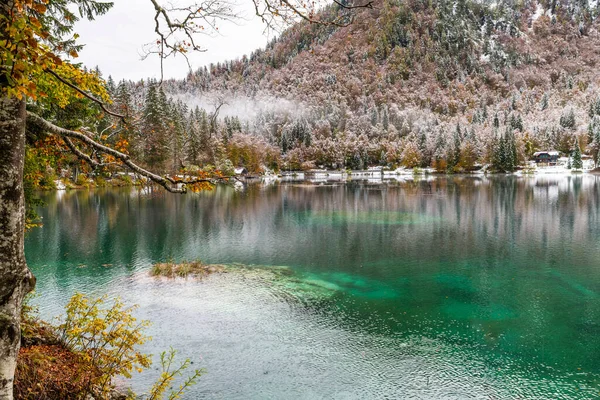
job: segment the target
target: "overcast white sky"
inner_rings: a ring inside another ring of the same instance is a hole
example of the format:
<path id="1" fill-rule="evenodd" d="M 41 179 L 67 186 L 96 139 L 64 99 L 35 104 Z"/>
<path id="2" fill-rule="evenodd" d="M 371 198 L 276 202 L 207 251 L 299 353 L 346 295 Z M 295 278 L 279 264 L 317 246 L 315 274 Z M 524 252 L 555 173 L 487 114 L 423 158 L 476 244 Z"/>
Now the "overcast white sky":
<path id="1" fill-rule="evenodd" d="M 155 40 L 153 20 L 153 7 L 149 0 L 114 0 L 115 5 L 108 13 L 91 22 L 81 20 L 76 27 L 76 32 L 80 34 L 80 43 L 87 44 L 77 60 L 91 68 L 99 66 L 105 77 L 112 75 L 115 80 L 126 79 L 137 80 L 143 78 L 160 76 L 159 60 L 157 56 L 151 56 L 142 62 L 141 58 L 143 45 Z M 268 39 L 264 32 L 264 26 L 258 19 L 253 17 L 251 0 L 237 0 L 240 4 L 239 8 L 246 20 L 239 20 L 237 25 L 229 23 L 222 23 L 218 26 L 222 36 L 216 37 L 200 36 L 198 42 L 207 48 L 207 52 L 197 53 L 190 57 L 193 70 L 201 66 L 221 61 L 237 58 L 265 45 Z M 183 57 L 180 56 L 165 62 L 165 78 L 182 78 L 188 73 L 188 67 Z"/>

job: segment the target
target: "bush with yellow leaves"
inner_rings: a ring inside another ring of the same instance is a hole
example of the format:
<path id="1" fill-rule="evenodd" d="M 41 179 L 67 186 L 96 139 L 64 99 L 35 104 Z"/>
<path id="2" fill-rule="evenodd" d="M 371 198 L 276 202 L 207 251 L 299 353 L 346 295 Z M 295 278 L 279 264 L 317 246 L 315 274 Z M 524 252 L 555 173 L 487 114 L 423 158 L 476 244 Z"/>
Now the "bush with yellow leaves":
<path id="1" fill-rule="evenodd" d="M 115 376 L 123 376 L 129 379 L 134 370 L 140 372 L 151 365 L 150 356 L 142 353 L 135 348 L 151 338 L 144 335 L 144 329 L 150 325 L 149 321 L 138 321 L 131 315 L 138 306 L 126 307 L 120 299 L 115 299 L 110 307 L 105 306 L 107 295 L 93 300 L 82 294 L 75 294 L 66 306 L 66 314 L 64 320 L 58 327 L 57 333 L 60 340 L 68 350 L 81 355 L 85 363 L 98 372 L 95 378 L 90 380 L 88 384 L 88 393 L 104 394 L 111 389 L 110 383 Z"/>
<path id="2" fill-rule="evenodd" d="M 132 315 L 138 306 L 126 307 L 119 298 L 109 303 L 107 295 L 94 299 L 78 293 L 72 297 L 66 307 L 66 313 L 58 325 L 54 327 L 36 318 L 34 307 L 24 307 L 26 313 L 23 317 L 24 341 L 19 356 L 15 384 L 15 399 L 68 399 L 93 398 L 99 400 L 110 398 L 114 392 L 113 379 L 118 376 L 130 378 L 134 371 L 141 372 L 151 366 L 151 356 L 140 352 L 137 347 L 152 339 L 143 332 L 150 325 L 149 321 L 139 321 Z M 162 373 L 148 393 L 140 397 L 131 392 L 127 398 L 134 399 L 162 400 L 166 395 L 169 400 L 179 399 L 197 380 L 204 371 L 196 370 L 178 387 L 172 388 L 176 378 L 181 377 L 191 363 L 189 359 L 178 365 L 174 363 L 176 352 L 172 348 L 160 355 Z"/>

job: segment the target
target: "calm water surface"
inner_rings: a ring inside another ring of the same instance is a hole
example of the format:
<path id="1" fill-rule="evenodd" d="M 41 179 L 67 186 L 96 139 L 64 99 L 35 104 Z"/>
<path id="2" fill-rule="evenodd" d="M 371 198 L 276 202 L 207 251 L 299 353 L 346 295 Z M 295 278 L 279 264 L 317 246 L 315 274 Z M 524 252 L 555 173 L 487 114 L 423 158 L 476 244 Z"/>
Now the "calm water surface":
<path id="1" fill-rule="evenodd" d="M 282 183 L 250 186 L 241 191 L 221 186 L 210 192 L 182 196 L 133 190 L 81 191 L 44 194 L 43 227 L 30 233 L 26 240 L 26 257 L 38 280 L 38 303 L 45 318 L 57 315 L 74 292 L 120 295 L 126 302 L 140 304 L 138 316 L 154 321 L 150 333 L 155 339 L 144 349 L 155 354 L 172 346 L 207 371 L 187 399 L 437 399 L 488 398 L 583 399 L 600 397 L 600 178 L 589 176 L 572 177 L 500 178 L 445 178 L 377 184 L 358 182 L 343 184 Z M 236 264 L 229 273 L 214 275 L 202 281 L 165 281 L 147 276 L 152 262 L 201 259 L 206 262 Z M 141 391 L 150 385 L 158 371 L 151 371 L 135 377 L 132 386 Z"/>

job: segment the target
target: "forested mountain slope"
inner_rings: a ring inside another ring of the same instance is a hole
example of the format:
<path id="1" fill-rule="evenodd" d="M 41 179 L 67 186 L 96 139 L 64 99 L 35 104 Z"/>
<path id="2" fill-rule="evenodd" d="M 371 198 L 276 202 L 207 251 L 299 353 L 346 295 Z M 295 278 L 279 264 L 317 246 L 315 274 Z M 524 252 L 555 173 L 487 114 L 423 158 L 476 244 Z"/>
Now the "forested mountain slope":
<path id="1" fill-rule="evenodd" d="M 498 170 L 512 170 L 537 150 L 555 149 L 569 155 L 577 144 L 596 159 L 600 142 L 600 72 L 600 41 L 597 16 L 600 10 L 597 1 L 575 0 L 541 1 L 379 0 L 372 9 L 352 10 L 353 22 L 346 26 L 326 26 L 302 22 L 288 29 L 266 47 L 242 58 L 196 70 L 183 80 L 166 81 L 159 87 L 154 81 L 107 83 L 118 107 L 129 109 L 139 123 L 126 136 L 132 152 L 151 166 L 172 169 L 210 164 L 220 167 L 243 165 L 259 171 L 263 165 L 273 168 L 299 169 L 320 166 L 331 168 L 364 168 L 371 165 L 418 167 L 434 166 L 440 170 L 468 170 L 478 163 L 490 163 Z M 324 13 L 344 12 L 349 13 L 331 5 Z"/>
<path id="2" fill-rule="evenodd" d="M 292 108 L 259 115 L 251 130 L 279 147 L 290 162 L 312 161 L 330 166 L 399 163 L 409 166 L 429 165 L 438 161 L 449 165 L 491 161 L 503 137 L 516 136 L 516 157 L 522 160 L 538 149 L 557 149 L 566 153 L 572 151 L 576 137 L 582 148 L 595 152 L 592 144 L 599 126 L 596 115 L 600 112 L 597 65 L 600 47 L 597 25 L 598 4 L 585 1 L 519 2 L 427 1 L 378 1 L 372 10 L 361 10 L 350 26 L 338 28 L 302 23 L 290 29 L 265 49 L 253 53 L 249 57 L 199 70 L 184 81 L 171 83 L 173 93 L 184 93 L 186 101 L 219 93 L 227 98 L 268 101 L 271 97 L 282 98 L 294 103 Z"/>

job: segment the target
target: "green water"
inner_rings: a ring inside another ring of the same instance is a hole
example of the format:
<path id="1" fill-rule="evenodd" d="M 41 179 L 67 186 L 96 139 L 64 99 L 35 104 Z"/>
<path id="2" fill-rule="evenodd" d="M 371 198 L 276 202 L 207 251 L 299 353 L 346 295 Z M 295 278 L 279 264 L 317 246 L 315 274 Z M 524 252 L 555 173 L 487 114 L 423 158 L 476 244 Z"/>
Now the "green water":
<path id="1" fill-rule="evenodd" d="M 380 184 L 355 183 L 323 185 L 286 183 L 247 186 L 242 192 L 223 186 L 211 192 L 181 196 L 132 190 L 81 191 L 44 194 L 43 227 L 27 235 L 26 257 L 38 280 L 38 303 L 45 318 L 56 315 L 75 290 L 95 295 L 108 293 L 140 305 L 138 316 L 152 320 L 153 341 L 144 348 L 153 354 L 172 346 L 208 371 L 187 399 L 433 399 L 491 398 L 580 399 L 600 397 L 600 177 L 582 176 L 522 178 L 444 178 Z M 230 272 L 212 276 L 201 281 L 168 281 L 151 279 L 147 271 L 154 261 L 199 259 L 206 262 L 232 264 Z M 133 386 L 141 392 L 156 376 L 156 370 L 134 377 Z"/>

